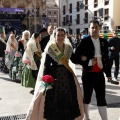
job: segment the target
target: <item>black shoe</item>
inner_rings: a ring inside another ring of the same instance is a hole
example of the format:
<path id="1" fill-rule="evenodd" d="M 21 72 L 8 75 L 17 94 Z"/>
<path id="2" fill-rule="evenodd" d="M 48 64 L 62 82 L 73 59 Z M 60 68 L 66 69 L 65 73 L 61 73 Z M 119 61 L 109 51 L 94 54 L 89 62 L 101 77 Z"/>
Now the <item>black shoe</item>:
<path id="1" fill-rule="evenodd" d="M 29 92 L 33 95 L 34 95 L 34 89 Z"/>

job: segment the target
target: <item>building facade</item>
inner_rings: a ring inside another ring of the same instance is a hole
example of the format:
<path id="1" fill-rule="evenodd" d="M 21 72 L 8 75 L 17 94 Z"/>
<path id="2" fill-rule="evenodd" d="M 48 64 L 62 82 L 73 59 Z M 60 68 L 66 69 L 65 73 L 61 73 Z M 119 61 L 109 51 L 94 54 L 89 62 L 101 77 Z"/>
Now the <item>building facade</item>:
<path id="1" fill-rule="evenodd" d="M 88 32 L 88 29 L 89 21 L 93 19 L 98 19 L 100 21 L 101 27 L 101 31 L 103 32 L 112 31 L 114 29 L 120 29 L 120 18 L 119 14 L 120 8 L 119 6 L 120 2 L 119 0 L 73 0 L 59 0 L 60 8 L 60 26 L 62 26 L 66 28 L 70 33 L 75 34 L 79 34 L 81 30 L 85 28 Z"/>
<path id="2" fill-rule="evenodd" d="M 39 32 L 41 27 L 42 27 L 42 17 L 46 17 L 46 0 L 0 0 L 0 14 L 4 16 L 4 17 L 1 18 L 0 19 L 4 20 L 7 19 L 7 20 L 10 19 L 11 21 L 16 19 L 23 18 L 21 19 L 19 20 L 21 21 L 23 26 L 24 26 L 24 29 L 28 29 L 32 32 Z M 18 9 L 22 11 L 17 11 L 15 10 L 19 10 Z M 5 17 L 5 14 L 7 16 L 9 17 Z M 9 11 L 6 11 L 4 10 L 8 10 Z M 13 10 L 14 8 L 14 11 L 12 11 Z M 10 10 L 11 10 L 10 12 L 9 10 Z"/>
<path id="3" fill-rule="evenodd" d="M 46 16 L 47 16 L 49 20 L 49 24 L 53 25 L 57 27 L 59 26 L 59 5 L 57 1 L 53 0 L 46 0 Z"/>

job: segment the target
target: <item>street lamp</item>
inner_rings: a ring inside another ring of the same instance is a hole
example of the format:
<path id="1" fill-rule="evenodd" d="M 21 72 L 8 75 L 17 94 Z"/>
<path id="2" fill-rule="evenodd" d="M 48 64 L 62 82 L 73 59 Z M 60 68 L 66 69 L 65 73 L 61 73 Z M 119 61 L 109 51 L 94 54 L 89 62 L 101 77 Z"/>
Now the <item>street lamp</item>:
<path id="1" fill-rule="evenodd" d="M 71 33 L 70 30 L 71 30 L 70 25 L 71 27 L 71 22 L 69 20 L 68 24 L 69 30 L 69 35 Z"/>

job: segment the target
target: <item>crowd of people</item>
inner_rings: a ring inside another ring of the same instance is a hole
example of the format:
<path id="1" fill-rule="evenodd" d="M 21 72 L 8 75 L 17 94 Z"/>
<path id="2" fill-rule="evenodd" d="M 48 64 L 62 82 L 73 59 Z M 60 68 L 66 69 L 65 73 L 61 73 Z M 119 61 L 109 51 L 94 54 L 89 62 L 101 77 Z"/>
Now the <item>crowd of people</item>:
<path id="1" fill-rule="evenodd" d="M 60 27 L 56 28 L 52 25 L 48 26 L 48 28 L 43 28 L 40 33 L 33 33 L 32 36 L 28 30 L 23 31 L 22 35 L 17 38 L 14 33 L 10 33 L 7 41 L 4 33 L 0 33 L 0 53 L 1 67 L 1 71 L 9 73 L 11 80 L 20 80 L 22 86 L 27 87 L 32 87 L 34 95 L 27 113 L 26 120 L 86 120 L 90 120 L 89 113 L 89 106 L 93 90 L 95 90 L 98 109 L 100 115 L 102 120 L 108 120 L 107 113 L 107 103 L 105 97 L 105 79 L 104 72 L 109 80 L 107 81 L 118 85 L 119 57 L 120 40 L 117 36 L 117 31 L 114 31 L 114 37 L 109 40 L 108 41 L 104 39 L 99 37 L 100 26 L 98 20 L 91 20 L 89 26 L 89 34 L 88 36 L 85 29 L 82 30 L 80 35 L 69 36 L 67 32 L 64 28 Z M 83 67 L 82 73 L 83 95 L 79 83 L 72 69 L 69 65 L 69 59 L 75 64 L 79 64 Z M 115 80 L 112 80 L 111 71 L 113 60 L 115 60 L 115 72 L 114 74 Z"/>

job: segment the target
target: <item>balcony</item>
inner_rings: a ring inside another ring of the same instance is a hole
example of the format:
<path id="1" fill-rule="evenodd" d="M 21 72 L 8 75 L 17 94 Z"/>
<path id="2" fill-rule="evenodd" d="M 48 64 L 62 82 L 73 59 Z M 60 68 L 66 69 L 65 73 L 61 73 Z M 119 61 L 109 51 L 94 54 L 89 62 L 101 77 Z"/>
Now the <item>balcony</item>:
<path id="1" fill-rule="evenodd" d="M 88 10 L 88 5 L 85 5 L 85 10 Z"/>
<path id="2" fill-rule="evenodd" d="M 95 4 L 94 2 L 94 7 L 95 9 L 98 5 L 97 1 Z"/>
<path id="3" fill-rule="evenodd" d="M 88 18 L 85 18 L 83 19 L 85 24 L 88 23 Z"/>
<path id="4" fill-rule="evenodd" d="M 80 10 L 80 7 L 76 7 L 77 12 L 81 11 Z"/>
<path id="5" fill-rule="evenodd" d="M 78 19 L 74 20 L 76 21 L 76 24 L 80 24 L 80 20 Z"/>
<path id="6" fill-rule="evenodd" d="M 109 19 L 109 15 L 107 13 L 105 16 L 104 14 L 104 19 L 105 21 Z"/>

